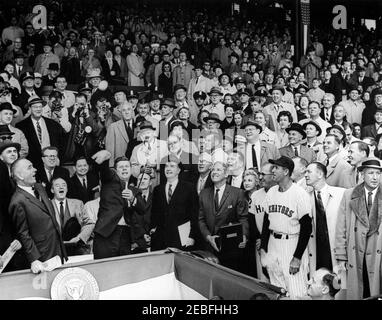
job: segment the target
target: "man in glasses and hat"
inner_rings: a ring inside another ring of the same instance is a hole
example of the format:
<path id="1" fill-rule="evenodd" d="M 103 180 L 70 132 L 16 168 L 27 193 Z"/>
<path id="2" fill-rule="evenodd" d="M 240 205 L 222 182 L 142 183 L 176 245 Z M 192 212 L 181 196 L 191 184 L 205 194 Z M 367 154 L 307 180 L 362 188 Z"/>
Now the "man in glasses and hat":
<path id="1" fill-rule="evenodd" d="M 28 142 L 29 150 L 28 159 L 36 166 L 43 166 L 41 150 L 46 147 L 53 146 L 59 149 L 60 154 L 63 154 L 63 149 L 65 145 L 65 133 L 63 127 L 55 121 L 49 118 L 43 117 L 43 108 L 47 103 L 38 97 L 31 96 L 28 101 L 28 105 L 31 115 L 20 122 L 15 126 L 23 132 Z"/>
<path id="2" fill-rule="evenodd" d="M 38 55 L 35 60 L 33 69 L 34 71 L 39 73 L 43 76 L 47 75 L 49 72 L 49 68 L 50 64 L 54 63 L 58 65 L 59 66 L 60 65 L 60 61 L 58 56 L 52 52 L 52 44 L 50 40 L 46 40 L 43 44 L 43 50 L 44 52 Z"/>
<path id="3" fill-rule="evenodd" d="M 38 95 L 34 87 L 34 80 L 35 78 L 33 73 L 31 72 L 26 72 L 22 74 L 21 75 L 19 81 L 20 81 L 21 87 L 21 93 L 17 98 L 15 102 L 19 105 L 25 115 L 28 111 L 28 108 L 26 108 L 26 104 L 28 103 L 28 99 L 32 96 L 36 96 Z"/>
<path id="4" fill-rule="evenodd" d="M 100 96 L 104 96 L 108 101 L 112 101 L 113 95 L 113 94 L 109 87 L 107 82 L 103 81 L 102 82 L 103 78 L 101 75 L 101 71 L 99 68 L 89 69 L 86 75 L 86 80 L 89 84 L 91 88 L 91 95 L 90 102 L 93 108 L 95 108 L 96 103 Z"/>
<path id="5" fill-rule="evenodd" d="M 15 127 L 11 125 L 13 118 L 14 115 L 17 110 L 15 110 L 9 102 L 3 102 L 5 103 L 0 103 L 0 125 L 4 125 L 13 133 L 12 136 L 12 142 L 21 144 L 20 145 L 20 149 L 19 151 L 20 157 L 26 157 L 28 154 L 29 148 L 27 140 L 25 136 L 21 130 L 16 128 Z"/>
<path id="6" fill-rule="evenodd" d="M 147 120 L 140 123 L 139 130 L 139 134 L 138 139 L 143 142 L 133 148 L 132 154 L 130 159 L 132 168 L 132 175 L 137 178 L 141 172 L 145 172 L 149 174 L 154 177 L 153 182 L 153 187 L 159 184 L 160 160 L 167 155 L 168 151 L 167 146 L 167 136 L 165 140 L 159 140 L 156 136 L 156 130 L 150 121 Z"/>
<path id="7" fill-rule="evenodd" d="M 215 113 L 218 114 L 220 120 L 223 121 L 225 118 L 225 110 L 224 105 L 221 101 L 223 97 L 223 94 L 220 88 L 221 87 L 212 87 L 209 93 L 208 93 L 211 103 L 203 108 L 203 110 L 206 110 L 211 113 Z"/>
<path id="8" fill-rule="evenodd" d="M 172 122 L 176 120 L 175 116 L 174 115 L 174 111 L 176 107 L 174 99 L 168 98 L 163 101 L 160 106 L 160 110 L 162 118 L 159 122 L 159 139 L 163 140 L 167 140 L 167 138 L 170 132 L 170 127 Z"/>
<path id="9" fill-rule="evenodd" d="M 277 185 L 271 188 L 267 193 L 264 202 L 264 209 L 265 213 L 264 218 L 261 240 L 261 261 L 263 266 L 267 268 L 268 273 L 270 277 L 270 283 L 286 289 L 293 300 L 297 297 L 306 295 L 307 287 L 307 274 L 309 271 L 307 246 L 309 241 L 312 229 L 312 210 L 309 197 L 305 190 L 293 183 L 291 176 L 294 169 L 294 162 L 286 156 L 282 156 L 278 159 L 268 161 L 273 164 L 272 173 Z"/>
<path id="10" fill-rule="evenodd" d="M 346 294 L 348 300 L 358 300 L 372 296 L 379 295 L 382 293 L 381 281 L 381 271 L 382 232 L 379 214 L 382 204 L 382 190 L 380 182 L 382 167 L 379 159 L 374 158 L 370 158 L 362 162 L 358 170 L 362 173 L 363 183 L 345 191 L 338 213 L 336 228 L 335 249 L 335 256 L 342 269 L 347 270 L 347 289 Z"/>

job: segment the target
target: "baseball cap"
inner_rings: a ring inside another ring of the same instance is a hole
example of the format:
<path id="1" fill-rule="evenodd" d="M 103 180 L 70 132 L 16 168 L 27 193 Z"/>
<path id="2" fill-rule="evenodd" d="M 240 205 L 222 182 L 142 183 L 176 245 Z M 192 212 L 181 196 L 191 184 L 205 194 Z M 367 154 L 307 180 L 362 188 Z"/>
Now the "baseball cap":
<path id="1" fill-rule="evenodd" d="M 273 164 L 274 165 L 280 166 L 288 169 L 290 174 L 293 172 L 294 168 L 294 163 L 292 159 L 290 158 L 285 156 L 281 156 L 280 158 L 275 160 L 271 159 L 270 158 L 269 163 Z"/>

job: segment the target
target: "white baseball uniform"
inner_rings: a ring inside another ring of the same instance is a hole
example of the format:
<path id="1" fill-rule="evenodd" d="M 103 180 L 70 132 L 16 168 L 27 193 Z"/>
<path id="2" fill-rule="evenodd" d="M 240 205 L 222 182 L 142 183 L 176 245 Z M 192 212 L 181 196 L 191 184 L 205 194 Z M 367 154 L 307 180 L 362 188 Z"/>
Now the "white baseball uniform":
<path id="1" fill-rule="evenodd" d="M 274 232 L 284 236 L 280 239 L 271 234 L 268 243 L 266 264 L 270 279 L 271 284 L 282 287 L 288 291 L 291 299 L 307 295 L 307 275 L 309 270 L 308 261 L 308 253 L 306 248 L 301 259 L 300 271 L 293 275 L 289 274 L 290 263 L 292 259 L 298 243 L 300 228 L 299 220 L 306 214 L 312 215 L 312 209 L 307 192 L 302 188 L 293 183 L 291 187 L 285 192 L 280 192 L 278 185 L 269 189 L 264 201 L 264 211 L 268 214 L 269 224 L 269 229 Z"/>

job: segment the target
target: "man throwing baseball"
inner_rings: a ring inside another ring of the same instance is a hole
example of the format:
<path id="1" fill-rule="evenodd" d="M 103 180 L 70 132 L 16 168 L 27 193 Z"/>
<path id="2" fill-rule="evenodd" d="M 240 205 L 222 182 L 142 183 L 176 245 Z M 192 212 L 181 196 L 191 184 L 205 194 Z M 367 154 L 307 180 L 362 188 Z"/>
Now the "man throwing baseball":
<path id="1" fill-rule="evenodd" d="M 308 195 L 304 189 L 292 182 L 291 175 L 294 169 L 294 162 L 288 157 L 283 156 L 276 160 L 268 160 L 273 166 L 272 171 L 273 177 L 277 185 L 269 189 L 264 202 L 264 207 L 265 213 L 261 241 L 261 261 L 263 266 L 266 267 L 270 277 L 271 284 L 282 287 L 288 291 L 291 299 L 303 296 L 307 294 L 308 255 L 306 248 L 312 231 L 311 206 Z"/>

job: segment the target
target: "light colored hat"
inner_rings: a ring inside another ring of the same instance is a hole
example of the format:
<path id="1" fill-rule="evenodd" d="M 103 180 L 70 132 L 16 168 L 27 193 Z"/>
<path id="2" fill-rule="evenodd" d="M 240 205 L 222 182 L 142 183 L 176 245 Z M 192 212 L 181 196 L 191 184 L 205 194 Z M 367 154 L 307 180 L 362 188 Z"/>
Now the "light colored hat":
<path id="1" fill-rule="evenodd" d="M 93 78 L 97 77 L 102 78 L 101 74 L 101 70 L 98 68 L 93 68 L 95 69 L 90 69 L 87 71 L 86 78 L 90 79 Z"/>

